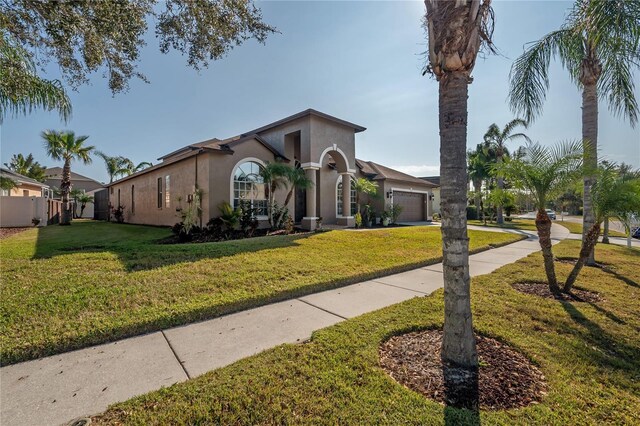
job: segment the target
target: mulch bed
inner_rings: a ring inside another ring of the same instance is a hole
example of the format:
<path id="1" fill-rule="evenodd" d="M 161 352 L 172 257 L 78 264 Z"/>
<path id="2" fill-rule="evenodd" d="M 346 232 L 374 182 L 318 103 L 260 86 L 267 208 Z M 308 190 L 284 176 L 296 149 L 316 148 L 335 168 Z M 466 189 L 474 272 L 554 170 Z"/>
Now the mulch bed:
<path id="1" fill-rule="evenodd" d="M 0 239 L 3 239 L 22 232 L 26 230 L 31 228 L 27 227 L 24 227 L 20 228 L 0 228 Z"/>
<path id="2" fill-rule="evenodd" d="M 551 292 L 547 283 L 543 282 L 519 282 L 511 285 L 516 290 L 522 293 L 528 294 L 550 299 L 554 299 L 562 301 L 573 302 L 587 302 L 594 303 L 603 301 L 603 299 L 599 293 L 594 292 L 577 288 L 574 287 L 569 294 L 565 293 L 555 294 Z"/>
<path id="3" fill-rule="evenodd" d="M 546 394 L 545 377 L 526 357 L 508 346 L 494 339 L 476 335 L 477 349 L 480 363 L 478 385 L 480 408 L 488 410 L 497 410 L 523 407 L 540 401 Z M 427 397 L 442 403 L 446 402 L 443 369 L 441 358 L 442 330 L 427 330 L 392 337 L 381 345 L 379 351 L 381 366 L 391 377 L 401 384 Z"/>
<path id="4" fill-rule="evenodd" d="M 309 231 L 296 228 L 291 232 L 287 232 L 284 230 L 271 231 L 267 229 L 257 229 L 252 236 L 248 237 L 244 235 L 241 231 L 234 231 L 225 237 L 204 232 L 193 234 L 190 240 L 185 240 L 174 234 L 158 241 L 159 244 L 181 244 L 202 243 L 217 242 L 243 239 L 267 236 L 306 234 L 311 232 Z M 319 233 L 323 231 L 315 231 Z"/>

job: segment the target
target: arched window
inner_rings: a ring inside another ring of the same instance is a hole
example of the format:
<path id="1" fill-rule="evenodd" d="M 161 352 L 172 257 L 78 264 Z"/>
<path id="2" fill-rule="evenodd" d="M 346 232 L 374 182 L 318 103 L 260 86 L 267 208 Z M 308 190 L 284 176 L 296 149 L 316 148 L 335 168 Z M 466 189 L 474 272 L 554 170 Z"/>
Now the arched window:
<path id="1" fill-rule="evenodd" d="M 337 215 L 343 215 L 342 194 L 343 189 L 342 180 L 342 175 L 338 177 L 337 190 Z M 350 216 L 355 215 L 357 211 L 356 200 L 356 193 L 353 186 L 354 182 L 350 178 L 351 186 L 351 192 L 350 196 L 351 200 L 350 205 L 351 203 L 351 212 Z"/>
<path id="2" fill-rule="evenodd" d="M 257 209 L 256 214 L 260 216 L 267 215 L 267 201 L 265 195 L 265 188 L 264 181 L 260 173 L 262 167 L 259 163 L 252 161 L 247 161 L 238 166 L 233 177 L 233 208 L 239 207 L 241 201 L 244 200 L 251 202 L 251 207 Z"/>

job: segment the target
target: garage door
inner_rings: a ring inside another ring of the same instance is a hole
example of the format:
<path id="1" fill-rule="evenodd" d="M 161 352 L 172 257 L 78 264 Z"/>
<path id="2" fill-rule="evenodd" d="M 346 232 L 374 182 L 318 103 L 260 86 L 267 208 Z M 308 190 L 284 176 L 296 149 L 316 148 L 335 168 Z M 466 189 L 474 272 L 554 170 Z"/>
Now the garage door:
<path id="1" fill-rule="evenodd" d="M 403 208 L 398 220 L 403 222 L 424 221 L 425 219 L 425 209 L 424 194 L 416 193 L 393 191 L 393 200 L 394 204 L 399 204 Z"/>

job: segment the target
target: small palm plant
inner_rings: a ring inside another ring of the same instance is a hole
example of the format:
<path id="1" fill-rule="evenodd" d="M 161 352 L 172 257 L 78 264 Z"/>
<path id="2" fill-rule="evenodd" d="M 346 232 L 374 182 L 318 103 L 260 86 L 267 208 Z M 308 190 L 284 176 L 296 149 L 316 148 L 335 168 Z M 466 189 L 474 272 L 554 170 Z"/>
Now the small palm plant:
<path id="1" fill-rule="evenodd" d="M 284 202 L 284 208 L 279 212 L 278 216 L 274 221 L 276 225 L 281 225 L 284 217 L 287 212 L 286 208 L 291 200 L 296 189 L 308 189 L 314 184 L 306 175 L 304 170 L 300 168 L 287 166 L 286 173 L 284 177 L 286 180 L 286 184 L 289 188 L 289 189 Z"/>
<path id="2" fill-rule="evenodd" d="M 269 162 L 260 170 L 260 174 L 265 184 L 265 193 L 268 203 L 268 218 L 270 227 L 274 228 L 276 224 L 276 203 L 275 192 L 281 188 L 286 187 L 287 179 L 290 167 L 281 162 Z"/>
<path id="3" fill-rule="evenodd" d="M 82 217 L 87 204 L 89 203 L 93 203 L 94 201 L 94 197 L 89 195 L 85 193 L 84 193 L 79 196 L 76 199 L 77 202 L 80 203 L 80 213 L 79 217 Z"/>
<path id="4" fill-rule="evenodd" d="M 71 131 L 62 131 L 48 130 L 41 133 L 44 142 L 44 146 L 48 156 L 55 160 L 64 161 L 61 184 L 62 200 L 63 205 L 60 225 L 70 225 L 71 219 L 71 212 L 69 208 L 69 195 L 71 187 L 71 162 L 76 159 L 86 164 L 91 164 L 91 153 L 95 148 L 92 146 L 83 145 L 89 136 L 82 136 L 76 137 L 75 133 Z"/>
<path id="5" fill-rule="evenodd" d="M 550 290 L 555 294 L 559 294 L 561 291 L 556 278 L 551 238 L 551 222 L 545 210 L 547 202 L 551 200 L 563 190 L 579 178 L 581 171 L 582 145 L 578 142 L 566 142 L 550 147 L 546 147 L 539 144 L 527 144 L 523 158 L 506 159 L 503 164 L 495 166 L 498 174 L 511 180 L 515 186 L 530 192 L 533 198 L 537 212 L 535 221 L 544 261 L 544 265 Z"/>
<path id="6" fill-rule="evenodd" d="M 576 280 L 578 275 L 596 246 L 601 226 L 606 217 L 617 217 L 624 223 L 633 215 L 640 214 L 640 179 L 635 177 L 631 174 L 620 174 L 615 165 L 605 164 L 598 169 L 595 182 L 591 189 L 591 194 L 595 219 L 595 223 L 591 226 L 582 242 L 579 258 L 564 285 L 563 292 L 570 292 Z"/>

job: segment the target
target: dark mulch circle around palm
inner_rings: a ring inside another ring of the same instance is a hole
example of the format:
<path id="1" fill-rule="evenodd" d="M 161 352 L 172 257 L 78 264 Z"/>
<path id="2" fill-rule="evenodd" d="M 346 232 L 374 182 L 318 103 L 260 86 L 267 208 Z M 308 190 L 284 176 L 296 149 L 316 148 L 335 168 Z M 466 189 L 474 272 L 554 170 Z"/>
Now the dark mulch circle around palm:
<path id="1" fill-rule="evenodd" d="M 478 353 L 480 364 L 478 382 L 480 405 L 482 409 L 496 410 L 523 407 L 540 401 L 546 393 L 546 385 L 544 376 L 527 358 L 507 345 L 488 337 L 476 336 Z M 442 334 L 441 330 L 426 330 L 392 337 L 381 345 L 379 352 L 381 366 L 391 377 L 401 384 L 427 397 L 442 403 L 445 401 L 445 388 L 441 356 Z"/>
<path id="2" fill-rule="evenodd" d="M 512 287 L 519 292 L 540 297 L 570 302 L 585 302 L 594 303 L 603 301 L 603 298 L 598 293 L 573 287 L 570 293 L 562 293 L 556 294 L 551 292 L 547 283 L 543 282 L 519 282 L 512 284 Z"/>

